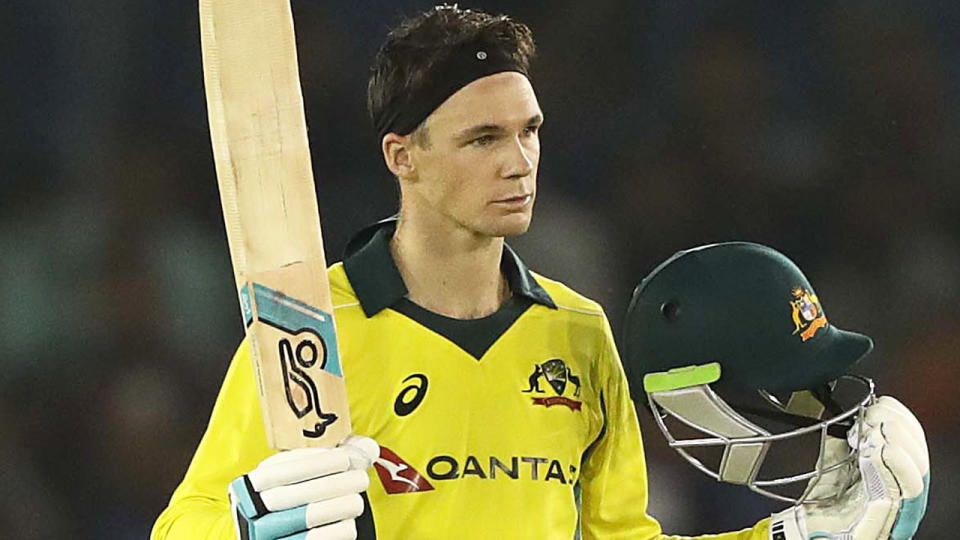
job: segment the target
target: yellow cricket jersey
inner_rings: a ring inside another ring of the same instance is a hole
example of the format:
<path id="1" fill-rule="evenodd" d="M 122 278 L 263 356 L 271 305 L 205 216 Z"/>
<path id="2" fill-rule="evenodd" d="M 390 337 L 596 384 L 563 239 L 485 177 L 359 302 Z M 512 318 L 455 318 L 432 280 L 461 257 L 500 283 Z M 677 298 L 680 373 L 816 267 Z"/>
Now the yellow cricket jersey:
<path id="1" fill-rule="evenodd" d="M 399 540 L 456 539 L 665 539 L 657 522 L 647 514 L 647 478 L 638 422 L 607 320 L 600 306 L 557 282 L 532 274 L 509 248 L 504 249 L 502 268 L 513 295 L 493 316 L 469 321 L 450 319 L 424 310 L 405 298 L 406 289 L 387 248 L 395 223 L 386 221 L 366 230 L 351 243 L 346 260 L 329 268 L 338 337 L 354 432 L 375 439 L 382 447 L 380 458 L 369 473 L 368 510 L 358 521 L 359 538 Z M 267 447 L 248 347 L 244 342 L 237 351 L 224 382 L 207 429 L 185 477 L 154 526 L 152 539 L 234 538 L 226 485 L 274 452 Z M 708 538 L 767 539 L 766 519 L 752 529 Z"/>

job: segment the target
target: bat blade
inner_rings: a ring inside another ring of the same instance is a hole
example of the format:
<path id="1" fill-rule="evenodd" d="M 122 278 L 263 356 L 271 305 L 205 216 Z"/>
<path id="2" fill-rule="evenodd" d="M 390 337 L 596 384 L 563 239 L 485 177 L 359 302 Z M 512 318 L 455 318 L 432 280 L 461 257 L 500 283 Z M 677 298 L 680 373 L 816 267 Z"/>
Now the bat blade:
<path id="1" fill-rule="evenodd" d="M 289 0 L 200 0 L 199 6 L 204 79 L 211 137 L 229 246 L 243 319 L 253 358 L 268 444 L 275 449 L 336 445 L 351 432 L 346 393 L 337 345 L 299 78 L 293 22 Z"/>

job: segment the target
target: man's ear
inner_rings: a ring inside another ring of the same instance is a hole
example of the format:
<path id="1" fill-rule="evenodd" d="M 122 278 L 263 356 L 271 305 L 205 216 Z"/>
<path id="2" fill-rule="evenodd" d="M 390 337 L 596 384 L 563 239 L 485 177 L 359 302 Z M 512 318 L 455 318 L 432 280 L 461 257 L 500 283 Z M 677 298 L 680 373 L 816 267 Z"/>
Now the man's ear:
<path id="1" fill-rule="evenodd" d="M 386 165 L 393 175 L 399 178 L 408 178 L 414 175 L 415 171 L 410 150 L 413 143 L 410 136 L 403 136 L 392 133 L 388 133 L 383 136 L 382 143 L 382 152 Z"/>

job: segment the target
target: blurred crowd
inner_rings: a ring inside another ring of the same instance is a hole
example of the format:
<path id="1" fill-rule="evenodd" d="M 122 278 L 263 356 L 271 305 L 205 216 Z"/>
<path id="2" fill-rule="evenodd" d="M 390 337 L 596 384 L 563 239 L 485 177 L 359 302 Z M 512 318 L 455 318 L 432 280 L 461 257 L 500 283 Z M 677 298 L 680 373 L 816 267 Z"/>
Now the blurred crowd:
<path id="1" fill-rule="evenodd" d="M 914 409 L 927 431 L 933 459 L 932 502 L 918 539 L 954 537 L 952 502 L 960 493 L 960 461 L 949 449 L 960 440 L 960 423 L 950 401 L 960 386 L 960 49 L 960 4 L 927 0 L 909 2 L 619 1 L 498 2 L 467 6 L 511 14 L 532 26 L 540 51 L 532 75 L 545 115 L 538 201 L 532 231 L 510 242 L 536 271 L 566 282 L 604 305 L 616 332 L 633 287 L 661 260 L 683 247 L 734 239 L 766 243 L 789 255 L 809 276 L 832 322 L 873 336 L 877 348 L 857 369 Z M 38 1 L 0 4 L 3 24 L 0 149 L 0 538 L 143 538 L 183 474 L 201 434 L 232 353 L 242 335 L 208 137 L 195 4 L 173 3 Z M 426 1 L 294 1 L 304 92 L 328 258 L 336 261 L 352 230 L 396 211 L 396 189 L 381 159 L 363 104 L 368 66 L 384 34 L 401 15 L 430 7 Z M 651 511 L 671 533 L 690 534 L 746 527 L 780 506 L 736 487 L 719 485 L 696 472 L 668 449 L 645 410 L 641 411 L 651 479 Z"/>

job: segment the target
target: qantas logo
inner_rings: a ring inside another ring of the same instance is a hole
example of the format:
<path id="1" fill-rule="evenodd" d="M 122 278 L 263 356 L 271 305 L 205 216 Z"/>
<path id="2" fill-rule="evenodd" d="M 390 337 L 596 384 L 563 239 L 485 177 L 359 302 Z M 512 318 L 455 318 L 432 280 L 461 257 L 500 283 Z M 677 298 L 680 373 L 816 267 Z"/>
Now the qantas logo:
<path id="1" fill-rule="evenodd" d="M 379 458 L 375 460 L 374 466 L 387 494 L 393 494 L 429 491 L 435 489 L 432 485 L 407 463 L 389 448 L 381 446 Z"/>
<path id="2" fill-rule="evenodd" d="M 494 480 L 505 478 L 513 480 L 527 480 L 547 482 L 554 481 L 564 484 L 572 484 L 576 482 L 577 467 L 570 465 L 566 469 L 559 460 L 542 457 L 515 456 L 502 460 L 494 455 L 485 460 L 469 454 L 461 460 L 449 455 L 437 455 L 429 461 L 426 468 L 428 476 L 434 480 L 450 480 L 470 477 Z"/>
<path id="3" fill-rule="evenodd" d="M 484 460 L 470 454 L 461 460 L 451 455 L 440 454 L 430 459 L 425 468 L 428 478 L 435 481 L 457 480 L 471 477 L 483 480 L 511 480 L 549 482 L 554 482 L 564 485 L 572 485 L 578 480 L 577 467 L 573 465 L 564 466 L 559 460 L 542 457 L 522 456 L 514 456 L 504 459 L 492 456 Z M 428 479 L 422 475 L 408 463 L 387 447 L 381 446 L 380 456 L 373 465 L 387 494 L 397 494 L 430 491 L 435 489 Z"/>

